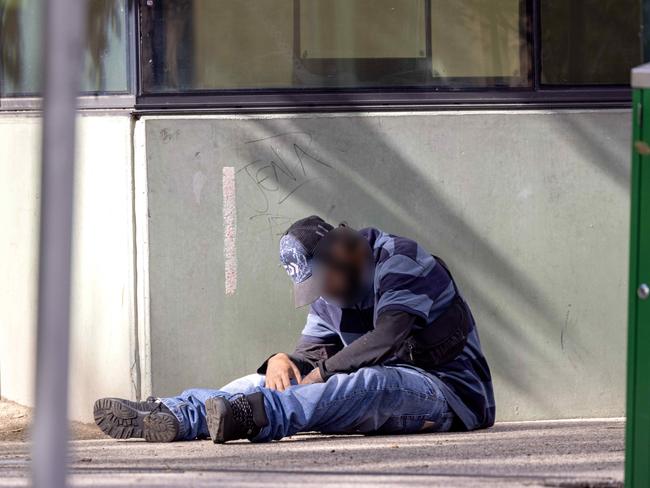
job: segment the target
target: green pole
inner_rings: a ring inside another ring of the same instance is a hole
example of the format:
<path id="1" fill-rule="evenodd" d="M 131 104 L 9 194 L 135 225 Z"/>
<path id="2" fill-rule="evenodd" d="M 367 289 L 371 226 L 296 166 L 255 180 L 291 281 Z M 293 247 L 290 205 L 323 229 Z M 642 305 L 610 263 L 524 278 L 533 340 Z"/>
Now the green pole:
<path id="1" fill-rule="evenodd" d="M 650 295 L 650 63 L 633 70 L 632 78 L 633 96 L 633 116 L 631 194 L 630 249 L 628 333 L 628 360 L 626 448 L 626 468 L 625 479 L 627 488 L 646 488 L 650 486 L 650 380 Z"/>
<path id="2" fill-rule="evenodd" d="M 649 140 L 645 113 L 650 110 L 650 89 L 642 85 L 648 85 L 648 77 L 638 76 L 644 67 L 633 70 L 638 74 L 632 76 L 633 96 L 633 116 L 631 190 L 631 214 L 628 325 L 628 343 L 626 447 L 625 466 L 625 484 L 627 488 L 646 487 L 650 486 L 648 437 L 650 430 L 648 419 L 649 401 L 644 398 L 647 394 L 648 372 L 647 352 L 643 347 L 644 336 L 639 311 L 639 299 L 637 286 L 643 278 L 640 267 L 641 215 L 642 178 L 641 169 L 643 161 L 649 157 L 643 154 L 644 146 Z M 640 39 L 644 63 L 650 62 L 650 0 L 641 0 Z"/>

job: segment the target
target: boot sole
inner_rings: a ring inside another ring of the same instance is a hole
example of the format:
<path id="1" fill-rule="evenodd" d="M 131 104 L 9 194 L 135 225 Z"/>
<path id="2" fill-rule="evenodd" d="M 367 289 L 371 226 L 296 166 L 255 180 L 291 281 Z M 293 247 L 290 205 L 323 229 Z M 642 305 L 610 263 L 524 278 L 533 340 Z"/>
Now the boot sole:
<path id="1" fill-rule="evenodd" d="M 104 433 L 115 439 L 143 438 L 149 442 L 169 442 L 174 441 L 178 433 L 178 422 L 173 415 L 163 412 L 155 412 L 151 413 L 140 411 L 124 403 L 118 399 L 110 398 L 103 398 L 94 403 L 94 418 L 97 425 Z"/>
<path id="2" fill-rule="evenodd" d="M 224 398 L 218 397 L 208 399 L 205 403 L 207 424 L 211 439 L 216 444 L 221 444 L 225 443 L 224 432 L 225 417 L 228 411 L 227 402 Z"/>

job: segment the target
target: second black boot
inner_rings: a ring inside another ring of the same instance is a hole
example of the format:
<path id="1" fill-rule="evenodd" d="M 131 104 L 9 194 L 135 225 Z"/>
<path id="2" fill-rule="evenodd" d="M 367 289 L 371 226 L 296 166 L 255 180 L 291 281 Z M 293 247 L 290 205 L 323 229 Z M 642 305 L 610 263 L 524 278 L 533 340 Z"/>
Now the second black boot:
<path id="1" fill-rule="evenodd" d="M 228 441 L 247 438 L 252 439 L 269 423 L 264 404 L 264 396 L 260 391 L 249 395 L 235 395 L 227 399 L 220 397 L 209 398 L 205 403 L 207 424 L 210 435 L 214 443 L 224 443 Z"/>

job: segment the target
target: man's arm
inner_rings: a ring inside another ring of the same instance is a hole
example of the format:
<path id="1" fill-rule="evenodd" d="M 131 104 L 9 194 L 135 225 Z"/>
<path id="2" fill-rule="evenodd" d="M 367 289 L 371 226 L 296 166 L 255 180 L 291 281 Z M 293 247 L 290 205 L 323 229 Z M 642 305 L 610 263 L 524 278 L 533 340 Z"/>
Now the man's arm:
<path id="1" fill-rule="evenodd" d="M 343 349 L 343 345 L 340 340 L 336 335 L 326 339 L 302 335 L 293 353 L 289 355 L 292 361 L 296 364 L 303 375 L 307 374 L 318 367 L 319 363 L 333 356 Z"/>
<path id="2" fill-rule="evenodd" d="M 403 344 L 410 334 L 416 322 L 426 320 L 432 303 L 428 296 L 429 280 L 428 274 L 435 265 L 433 258 L 422 259 L 422 263 L 403 255 L 394 255 L 379 266 L 375 271 L 377 301 L 375 309 L 378 315 L 375 321 L 375 328 L 332 357 L 319 363 L 319 368 L 303 378 L 303 383 L 323 381 L 337 373 L 349 373 L 365 366 L 380 364 L 391 357 Z"/>
<path id="3" fill-rule="evenodd" d="M 379 364 L 390 358 L 409 336 L 418 317 L 400 310 L 387 310 L 379 315 L 376 321 L 375 329 L 365 334 L 347 347 L 332 356 L 320 361 L 318 365 L 321 378 L 324 382 L 331 376 L 338 373 L 347 373 L 355 371 L 363 367 Z"/>
<path id="4" fill-rule="evenodd" d="M 303 374 L 307 373 L 317 366 L 319 362 L 333 355 L 342 349 L 343 345 L 339 337 L 328 324 L 326 320 L 319 315 L 312 305 L 311 307 L 302 334 L 293 353 L 287 355 L 298 367 Z M 277 354 L 272 354 L 257 370 L 257 374 L 266 374 L 266 370 L 269 359 Z"/>

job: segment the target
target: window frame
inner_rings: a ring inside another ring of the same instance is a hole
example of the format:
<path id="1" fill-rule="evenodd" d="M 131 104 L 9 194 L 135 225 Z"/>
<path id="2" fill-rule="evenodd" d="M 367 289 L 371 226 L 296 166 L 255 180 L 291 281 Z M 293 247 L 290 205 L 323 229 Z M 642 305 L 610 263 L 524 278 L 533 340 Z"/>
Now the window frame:
<path id="1" fill-rule="evenodd" d="M 136 112 L 144 114 L 158 114 L 173 111 L 180 113 L 232 113 L 344 111 L 439 110 L 511 109 L 576 108 L 627 108 L 631 101 L 631 88 L 627 85 L 579 85 L 545 86 L 541 84 L 541 0 L 526 0 L 526 7 L 532 26 L 528 33 L 529 58 L 533 75 L 531 87 L 516 87 L 454 90 L 437 87 L 407 87 L 338 89 L 306 89 L 302 88 L 219 90 L 178 93 L 144 93 L 141 84 L 142 76 L 139 70 Z M 139 21 L 136 27 L 138 40 L 140 40 Z"/>

